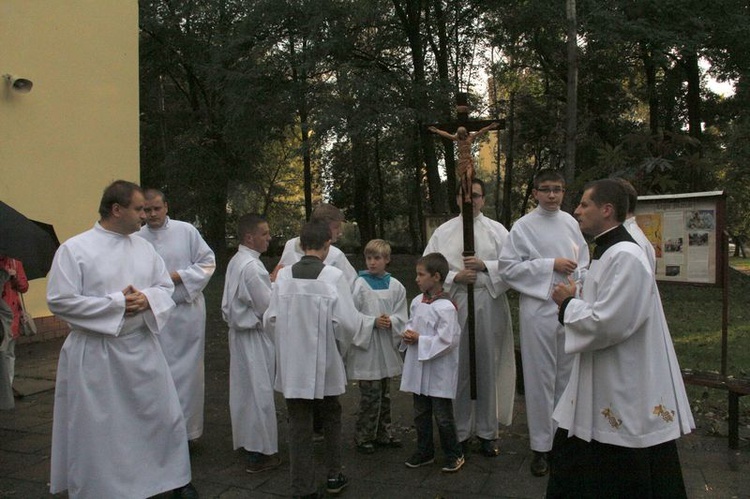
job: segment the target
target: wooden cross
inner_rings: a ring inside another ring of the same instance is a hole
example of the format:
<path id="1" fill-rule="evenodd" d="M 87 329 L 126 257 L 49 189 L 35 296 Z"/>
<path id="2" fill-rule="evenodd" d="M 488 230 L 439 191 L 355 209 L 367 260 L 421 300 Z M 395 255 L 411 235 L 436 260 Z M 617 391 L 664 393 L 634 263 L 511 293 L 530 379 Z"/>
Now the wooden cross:
<path id="1" fill-rule="evenodd" d="M 475 255 L 475 246 L 473 224 L 473 209 L 471 196 L 472 190 L 471 186 L 474 176 L 473 159 L 471 155 L 471 143 L 475 137 L 493 129 L 504 129 L 504 120 L 469 120 L 469 107 L 466 93 L 457 93 L 456 100 L 457 121 L 453 122 L 428 125 L 429 130 L 447 139 L 457 141 L 459 148 L 459 166 L 458 171 L 461 188 L 463 237 L 464 249 L 461 256 L 470 257 Z M 472 401 L 477 399 L 475 328 L 474 284 L 470 283 L 467 286 L 467 327 L 469 346 L 470 391 Z M 463 139 L 459 137 L 461 127 L 470 135 Z"/>

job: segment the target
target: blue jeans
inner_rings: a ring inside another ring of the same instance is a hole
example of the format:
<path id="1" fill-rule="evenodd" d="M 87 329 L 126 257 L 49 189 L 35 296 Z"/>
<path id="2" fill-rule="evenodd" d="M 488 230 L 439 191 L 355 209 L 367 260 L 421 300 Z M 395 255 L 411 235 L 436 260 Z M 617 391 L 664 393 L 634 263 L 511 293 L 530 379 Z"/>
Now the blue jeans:
<path id="1" fill-rule="evenodd" d="M 417 449 L 420 455 L 426 459 L 434 457 L 435 453 L 432 421 L 433 415 L 437 425 L 441 447 L 446 458 L 449 462 L 462 456 L 462 450 L 457 437 L 457 432 L 453 412 L 452 399 L 443 398 L 414 394 L 414 420 L 417 436 Z"/>

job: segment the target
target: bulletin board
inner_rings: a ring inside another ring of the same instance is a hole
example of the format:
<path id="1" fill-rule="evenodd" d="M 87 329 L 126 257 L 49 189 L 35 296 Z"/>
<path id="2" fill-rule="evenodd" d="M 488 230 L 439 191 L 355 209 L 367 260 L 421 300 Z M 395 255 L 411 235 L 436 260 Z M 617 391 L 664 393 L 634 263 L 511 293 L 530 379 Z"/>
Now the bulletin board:
<path id="1" fill-rule="evenodd" d="M 657 262 L 656 277 L 658 281 L 708 285 L 722 287 L 727 257 L 724 240 L 726 217 L 726 197 L 724 191 L 707 192 L 652 196 L 639 196 L 635 213 L 638 224 L 654 247 Z"/>

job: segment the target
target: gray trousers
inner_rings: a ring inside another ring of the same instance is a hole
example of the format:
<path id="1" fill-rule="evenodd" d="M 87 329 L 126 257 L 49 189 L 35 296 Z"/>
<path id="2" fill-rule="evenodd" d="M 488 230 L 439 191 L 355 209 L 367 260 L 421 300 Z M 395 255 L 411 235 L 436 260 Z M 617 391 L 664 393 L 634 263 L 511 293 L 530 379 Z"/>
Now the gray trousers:
<path id="1" fill-rule="evenodd" d="M 320 416 L 324 438 L 326 467 L 328 476 L 336 476 L 341 470 L 341 407 L 338 396 L 331 396 L 320 399 L 286 399 L 289 423 L 289 445 L 292 491 L 293 495 L 305 495 L 315 493 L 317 489 L 315 482 L 315 470 L 313 440 L 313 411 Z"/>
<path id="2" fill-rule="evenodd" d="M 13 409 L 15 405 L 12 389 L 12 385 L 14 377 L 15 355 L 15 347 L 16 339 L 11 339 L 8 344 L 6 351 L 0 352 L 0 410 L 6 410 Z"/>

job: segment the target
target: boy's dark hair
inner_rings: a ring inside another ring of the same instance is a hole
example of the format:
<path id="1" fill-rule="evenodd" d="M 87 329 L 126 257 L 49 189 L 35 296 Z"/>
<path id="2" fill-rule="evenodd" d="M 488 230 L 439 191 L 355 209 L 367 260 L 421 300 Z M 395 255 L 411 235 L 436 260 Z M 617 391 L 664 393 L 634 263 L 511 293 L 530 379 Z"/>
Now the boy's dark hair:
<path id="1" fill-rule="evenodd" d="M 324 248 L 326 242 L 330 241 L 332 237 L 329 223 L 319 221 L 315 222 L 309 222 L 303 225 L 300 234 L 300 245 L 303 250 L 319 250 Z"/>
<path id="2" fill-rule="evenodd" d="M 445 280 L 449 271 L 449 265 L 445 257 L 440 253 L 434 252 L 436 253 L 430 253 L 419 258 L 416 265 L 422 265 L 427 272 L 431 275 L 438 273 L 440 274 L 440 281 L 442 284 Z"/>
<path id="3" fill-rule="evenodd" d="M 566 185 L 565 178 L 559 171 L 553 170 L 547 170 L 543 170 L 535 175 L 533 182 L 534 189 L 537 189 L 541 183 L 546 182 L 560 182 L 564 188 Z"/>
<path id="4" fill-rule="evenodd" d="M 250 213 L 243 215 L 238 219 L 237 226 L 237 232 L 238 240 L 241 244 L 247 234 L 254 232 L 261 223 L 265 223 L 266 219 L 262 215 L 255 213 Z"/>
<path id="5" fill-rule="evenodd" d="M 627 213 L 634 213 L 636 208 L 638 196 L 637 192 L 632 184 L 627 180 L 623 178 L 615 178 L 622 186 L 626 192 L 628 196 L 628 206 Z"/>
<path id="6" fill-rule="evenodd" d="M 625 221 L 628 209 L 628 196 L 626 191 L 620 182 L 614 179 L 602 179 L 588 183 L 584 188 L 584 192 L 591 189 L 590 196 L 591 200 L 598 206 L 606 204 L 612 204 L 615 211 L 615 218 L 617 222 L 621 222 Z"/>
<path id="7" fill-rule="evenodd" d="M 135 183 L 123 180 L 116 180 L 104 189 L 100 203 L 99 210 L 100 217 L 104 220 L 110 217 L 114 204 L 118 204 L 124 208 L 128 208 L 132 200 L 133 192 L 143 192 L 142 188 Z"/>

